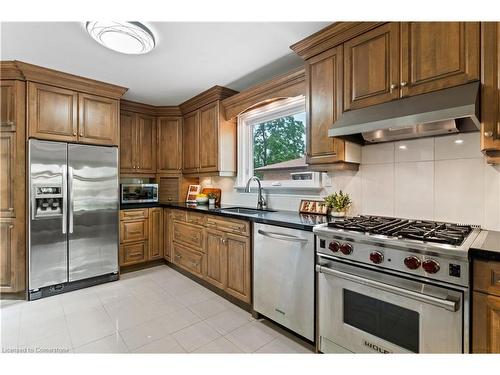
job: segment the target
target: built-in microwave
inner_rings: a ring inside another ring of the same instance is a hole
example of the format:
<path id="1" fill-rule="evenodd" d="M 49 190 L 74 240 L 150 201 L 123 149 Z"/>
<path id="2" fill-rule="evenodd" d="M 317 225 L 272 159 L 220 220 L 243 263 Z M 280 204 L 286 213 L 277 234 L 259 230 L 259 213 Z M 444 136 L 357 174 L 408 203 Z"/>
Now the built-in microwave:
<path id="1" fill-rule="evenodd" d="M 134 203 L 151 203 L 158 202 L 158 184 L 121 184 L 121 204 Z"/>

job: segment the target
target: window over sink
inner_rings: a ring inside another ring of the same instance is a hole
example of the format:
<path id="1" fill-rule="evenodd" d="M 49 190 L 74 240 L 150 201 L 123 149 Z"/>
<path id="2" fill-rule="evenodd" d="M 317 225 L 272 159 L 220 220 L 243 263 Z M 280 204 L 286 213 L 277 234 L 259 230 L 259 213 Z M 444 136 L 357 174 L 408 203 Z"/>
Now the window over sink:
<path id="1" fill-rule="evenodd" d="M 255 175 L 261 179 L 263 187 L 267 189 L 310 189 L 321 188 L 320 173 L 311 171 L 306 163 L 306 124 L 305 101 L 303 96 L 280 100 L 247 112 L 238 117 L 238 170 L 237 187 L 244 187 L 249 178 Z"/>

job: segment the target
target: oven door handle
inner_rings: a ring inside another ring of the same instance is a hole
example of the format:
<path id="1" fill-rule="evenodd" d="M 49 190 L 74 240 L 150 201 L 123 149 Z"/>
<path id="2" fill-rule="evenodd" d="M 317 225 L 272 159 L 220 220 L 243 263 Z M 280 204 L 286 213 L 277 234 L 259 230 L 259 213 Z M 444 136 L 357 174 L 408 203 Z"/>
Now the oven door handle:
<path id="1" fill-rule="evenodd" d="M 338 277 L 361 284 L 369 286 L 405 297 L 407 297 L 427 303 L 431 304 L 444 309 L 454 312 L 458 311 L 459 307 L 459 301 L 448 299 L 444 299 L 412 291 L 376 281 L 363 278 L 358 276 L 335 270 L 318 265 L 316 265 L 316 272 Z"/>

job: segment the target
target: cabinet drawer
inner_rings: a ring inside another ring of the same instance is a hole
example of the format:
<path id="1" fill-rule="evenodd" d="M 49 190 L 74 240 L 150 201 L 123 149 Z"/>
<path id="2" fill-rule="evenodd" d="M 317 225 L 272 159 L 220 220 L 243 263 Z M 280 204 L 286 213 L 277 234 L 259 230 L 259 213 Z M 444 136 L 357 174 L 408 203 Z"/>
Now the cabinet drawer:
<path id="1" fill-rule="evenodd" d="M 120 220 L 132 220 L 144 218 L 148 218 L 148 208 L 145 208 L 141 209 L 134 209 L 120 210 Z"/>
<path id="2" fill-rule="evenodd" d="M 196 248 L 196 250 L 203 251 L 203 238 L 204 240 L 203 232 L 203 228 L 190 224 L 179 222 L 174 222 L 173 227 L 173 240 L 182 244 L 192 247 Z"/>
<path id="3" fill-rule="evenodd" d="M 190 224 L 191 223 L 199 225 L 204 226 L 206 222 L 206 214 L 202 214 L 188 211 L 187 214 L 187 220 Z"/>
<path id="4" fill-rule="evenodd" d="M 206 226 L 217 229 L 223 231 L 248 236 L 249 234 L 249 223 L 245 221 L 234 219 L 221 218 L 213 216 L 208 216 L 206 219 Z"/>
<path id="5" fill-rule="evenodd" d="M 148 222 L 147 218 L 142 220 L 126 221 L 122 221 L 120 224 L 120 243 L 141 241 L 148 239 Z"/>
<path id="6" fill-rule="evenodd" d="M 135 243 L 128 244 L 124 244 L 120 245 L 120 266 L 124 266 L 138 263 L 143 262 L 147 260 L 148 246 L 148 241 L 143 241 Z"/>
<path id="7" fill-rule="evenodd" d="M 173 220 L 182 221 L 186 221 L 186 211 L 180 210 L 172 210 L 171 213 L 172 216 L 171 216 Z"/>
<path id="8" fill-rule="evenodd" d="M 202 253 L 187 248 L 179 244 L 173 243 L 173 263 L 191 272 L 199 277 L 203 277 L 202 267 L 203 255 Z"/>
<path id="9" fill-rule="evenodd" d="M 478 260 L 474 260 L 473 271 L 473 286 L 474 290 L 500 296 L 500 262 Z"/>

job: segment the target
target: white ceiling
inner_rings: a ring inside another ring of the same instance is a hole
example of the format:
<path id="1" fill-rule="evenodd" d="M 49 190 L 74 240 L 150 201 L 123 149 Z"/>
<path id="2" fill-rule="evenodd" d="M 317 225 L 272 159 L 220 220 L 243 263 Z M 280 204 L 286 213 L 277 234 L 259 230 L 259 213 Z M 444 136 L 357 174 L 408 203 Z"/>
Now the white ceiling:
<path id="1" fill-rule="evenodd" d="M 291 52 L 289 46 L 326 26 L 330 22 L 216 23 L 199 22 L 195 23 L 167 22 L 157 22 L 147 23 L 157 38 L 157 47 L 147 55 L 124 55 L 104 48 L 88 36 L 82 22 L 2 22 L 0 28 L 0 60 L 19 60 L 127 87 L 129 91 L 123 97 L 132 100 L 155 105 L 176 105 L 215 85 L 221 85 L 240 91 L 255 84 L 300 65 L 303 61 Z"/>

